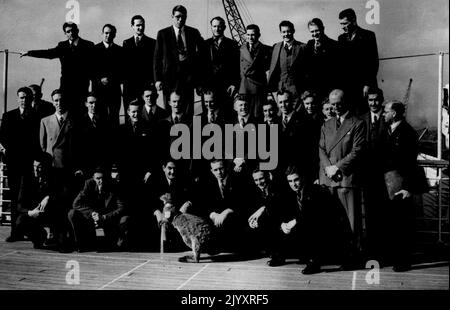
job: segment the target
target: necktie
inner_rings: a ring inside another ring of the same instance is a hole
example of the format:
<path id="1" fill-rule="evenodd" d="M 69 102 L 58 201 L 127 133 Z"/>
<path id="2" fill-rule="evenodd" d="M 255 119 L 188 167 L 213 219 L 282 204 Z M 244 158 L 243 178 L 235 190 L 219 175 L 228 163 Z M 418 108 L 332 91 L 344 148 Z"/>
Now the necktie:
<path id="1" fill-rule="evenodd" d="M 290 46 L 287 44 L 285 44 L 284 47 L 287 54 L 289 55 L 291 50 Z"/>
<path id="2" fill-rule="evenodd" d="M 337 129 L 339 129 L 341 125 L 341 122 L 340 117 L 337 117 L 336 119 L 336 123 Z"/>
<path id="3" fill-rule="evenodd" d="M 174 118 L 174 123 L 177 124 L 179 123 L 179 118 L 180 117 L 176 116 Z"/>
<path id="4" fill-rule="evenodd" d="M 135 38 L 136 46 L 139 46 L 140 44 L 141 38 L 138 36 Z"/>
<path id="5" fill-rule="evenodd" d="M 64 117 L 62 116 L 60 116 L 59 119 L 58 118 L 60 129 L 63 125 L 64 123 Z"/>
<path id="6" fill-rule="evenodd" d="M 283 126 L 286 127 L 287 127 L 288 121 L 288 117 L 289 116 L 285 115 L 283 117 Z"/>
<path id="7" fill-rule="evenodd" d="M 226 189 L 225 184 L 226 183 L 222 180 L 219 181 L 220 185 L 220 188 L 223 199 L 225 196 L 225 187 Z"/>
<path id="8" fill-rule="evenodd" d="M 315 41 L 314 48 L 314 53 L 317 53 L 315 54 L 319 53 L 320 47 L 321 47 L 321 43 L 319 41 Z"/>
<path id="9" fill-rule="evenodd" d="M 220 45 L 219 40 L 220 39 L 215 39 L 214 42 L 214 46 L 216 50 L 219 50 Z"/>
<path id="10" fill-rule="evenodd" d="M 91 120 L 92 120 L 92 124 L 95 129 L 96 126 L 96 120 L 94 116 L 93 116 Z"/>
<path id="11" fill-rule="evenodd" d="M 241 128 L 244 128 L 245 126 L 245 119 L 242 117 L 240 120 L 240 124 Z"/>
<path id="12" fill-rule="evenodd" d="M 215 114 L 211 112 L 209 112 L 209 123 L 214 123 L 215 121 Z"/>
<path id="13" fill-rule="evenodd" d="M 180 54 L 185 54 L 185 48 L 181 33 L 181 28 L 178 32 L 177 40 L 177 44 L 178 50 Z"/>

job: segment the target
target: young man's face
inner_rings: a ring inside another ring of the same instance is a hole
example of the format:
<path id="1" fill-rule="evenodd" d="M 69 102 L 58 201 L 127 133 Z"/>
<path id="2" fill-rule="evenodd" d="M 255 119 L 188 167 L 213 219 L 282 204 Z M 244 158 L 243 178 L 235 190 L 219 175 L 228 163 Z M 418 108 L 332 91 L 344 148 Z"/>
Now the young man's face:
<path id="1" fill-rule="evenodd" d="M 19 92 L 17 95 L 17 99 L 19 107 L 22 109 L 28 108 L 29 107 L 32 100 L 32 98 L 24 92 Z"/>
<path id="2" fill-rule="evenodd" d="M 304 180 L 296 173 L 287 176 L 287 180 L 291 189 L 296 193 L 298 193 L 303 189 L 304 185 Z"/>
<path id="3" fill-rule="evenodd" d="M 352 21 L 345 17 L 339 21 L 342 28 L 345 34 L 346 33 L 352 33 L 354 30 L 356 26 L 356 21 Z"/>
<path id="4" fill-rule="evenodd" d="M 216 109 L 217 108 L 215 100 L 213 94 L 205 94 L 204 96 L 204 100 L 205 106 L 208 110 L 212 110 L 212 111 Z"/>
<path id="5" fill-rule="evenodd" d="M 224 165 L 225 164 L 221 161 L 219 161 L 211 163 L 211 170 L 216 179 L 221 180 L 225 179 L 226 175 L 226 171 Z"/>
<path id="6" fill-rule="evenodd" d="M 246 39 L 249 44 L 252 45 L 256 44 L 258 42 L 260 35 L 255 29 L 249 29 L 247 30 L 246 31 Z"/>
<path id="7" fill-rule="evenodd" d="M 130 105 L 128 108 L 128 115 L 131 121 L 134 123 L 138 121 L 139 106 L 134 105 Z"/>
<path id="8" fill-rule="evenodd" d="M 151 107 L 156 104 L 156 97 L 154 93 L 150 90 L 145 90 L 142 97 L 145 105 Z"/>
<path id="9" fill-rule="evenodd" d="M 285 94 L 278 95 L 278 105 L 279 109 L 283 115 L 289 115 L 292 111 L 293 110 L 292 101 L 291 102 L 290 97 L 288 94 L 284 93 Z"/>
<path id="10" fill-rule="evenodd" d="M 368 94 L 368 104 L 371 111 L 371 112 L 376 113 L 377 113 L 382 110 L 382 103 L 380 99 L 378 94 Z"/>
<path id="11" fill-rule="evenodd" d="M 104 42 L 109 44 L 113 43 L 114 37 L 115 39 L 115 34 L 110 27 L 104 27 L 102 35 L 103 36 L 103 40 Z"/>
<path id="12" fill-rule="evenodd" d="M 317 111 L 317 107 L 315 99 L 312 97 L 308 97 L 304 99 L 303 102 L 305 109 L 309 116 L 310 115 L 314 115 Z"/>
<path id="13" fill-rule="evenodd" d="M 224 35 L 224 30 L 225 32 L 226 27 L 224 23 L 216 19 L 214 19 L 211 23 L 211 27 L 212 33 L 214 37 L 220 37 Z"/>
<path id="14" fill-rule="evenodd" d="M 187 16 L 181 12 L 177 11 L 176 10 L 172 16 L 173 24 L 176 28 L 182 28 L 186 23 Z"/>
<path id="15" fill-rule="evenodd" d="M 173 93 L 170 95 L 170 99 L 169 104 L 171 106 L 172 110 L 175 114 L 181 114 L 184 112 L 183 108 L 183 104 L 181 96 L 175 93 Z"/>
<path id="16" fill-rule="evenodd" d="M 334 109 L 333 105 L 329 103 L 325 103 L 322 108 L 322 112 L 325 117 L 325 120 L 328 120 L 335 116 Z"/>
<path id="17" fill-rule="evenodd" d="M 256 186 L 263 191 L 267 188 L 268 184 L 269 181 L 268 181 L 265 173 L 261 171 L 256 171 L 258 172 L 253 173 L 253 179 Z"/>
<path id="18" fill-rule="evenodd" d="M 90 96 L 88 96 L 86 102 L 86 106 L 89 114 L 95 114 L 96 111 L 96 107 L 97 101 L 96 97 Z"/>
<path id="19" fill-rule="evenodd" d="M 145 24 L 144 20 L 140 19 L 135 19 L 133 24 L 132 27 L 134 31 L 135 34 L 139 36 L 143 35 L 145 30 Z"/>
<path id="20" fill-rule="evenodd" d="M 249 105 L 247 101 L 243 100 L 239 100 L 235 103 L 237 114 L 242 117 L 246 117 L 249 113 Z"/>
<path id="21" fill-rule="evenodd" d="M 101 190 L 103 189 L 103 182 L 104 178 L 103 173 L 99 172 L 95 172 L 93 176 L 93 178 L 96 184 L 98 189 Z"/>
<path id="22" fill-rule="evenodd" d="M 61 94 L 56 94 L 52 96 L 53 105 L 54 105 L 56 112 L 60 114 L 64 114 L 66 111 L 65 105 L 62 98 Z"/>
<path id="23" fill-rule="evenodd" d="M 68 40 L 73 41 L 77 39 L 78 37 L 78 29 L 75 28 L 70 26 L 66 26 L 68 27 L 65 27 L 64 32 Z"/>
<path id="24" fill-rule="evenodd" d="M 287 42 L 291 42 L 294 38 L 294 34 L 295 32 L 291 27 L 287 26 L 283 26 L 280 28 L 280 32 L 283 39 L 283 41 Z"/>
<path id="25" fill-rule="evenodd" d="M 322 38 L 323 32 L 317 25 L 316 25 L 313 24 L 309 26 L 309 30 L 313 39 L 316 41 L 320 40 Z"/>
<path id="26" fill-rule="evenodd" d="M 174 180 L 176 176 L 176 166 L 174 162 L 170 162 L 170 161 L 165 165 L 167 166 L 163 166 L 163 170 L 167 179 L 172 180 Z"/>
<path id="27" fill-rule="evenodd" d="M 274 106 L 271 104 L 267 104 L 263 105 L 263 111 L 264 119 L 267 121 L 273 120 L 276 114 L 276 110 Z"/>

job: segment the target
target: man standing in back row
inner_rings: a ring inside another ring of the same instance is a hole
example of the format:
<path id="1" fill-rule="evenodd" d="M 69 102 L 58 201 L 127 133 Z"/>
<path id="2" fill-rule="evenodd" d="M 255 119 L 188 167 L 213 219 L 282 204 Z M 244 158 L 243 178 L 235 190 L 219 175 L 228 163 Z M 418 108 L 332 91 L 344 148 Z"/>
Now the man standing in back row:
<path id="1" fill-rule="evenodd" d="M 154 56 L 154 67 L 155 85 L 158 91 L 162 89 L 164 96 L 164 104 L 167 108 L 170 93 L 176 89 L 186 94 L 187 104 L 187 111 L 189 115 L 193 114 L 194 95 L 193 90 L 197 87 L 197 91 L 201 90 L 201 83 L 200 78 L 204 69 L 201 63 L 204 49 L 204 41 L 197 29 L 185 25 L 187 17 L 187 9 L 181 5 L 176 5 L 172 11 L 172 17 L 173 25 L 158 31 L 155 51 Z"/>
<path id="2" fill-rule="evenodd" d="M 304 75 L 301 71 L 301 61 L 304 56 L 305 44 L 294 39 L 295 29 L 291 21 L 283 21 L 279 24 L 279 28 L 283 41 L 277 43 L 273 46 L 273 50 L 271 58 L 270 69 L 268 78 L 270 91 L 272 92 L 276 92 L 281 89 L 286 89 L 293 95 L 294 109 L 296 110 L 301 106 L 299 103 L 299 99 L 303 86 L 302 80 Z"/>
<path id="3" fill-rule="evenodd" d="M 134 32 L 133 36 L 123 41 L 123 52 L 125 56 L 125 67 L 124 90 L 123 98 L 124 100 L 124 111 L 128 111 L 128 106 L 130 102 L 141 97 L 145 86 L 154 82 L 153 69 L 153 57 L 156 43 L 155 39 L 149 37 L 145 35 L 145 19 L 140 15 L 134 15 L 131 20 L 131 26 Z"/>
<path id="4" fill-rule="evenodd" d="M 51 59 L 59 58 L 61 63 L 61 68 L 60 89 L 64 94 L 68 108 L 76 117 L 81 116 L 85 110 L 84 103 L 84 99 L 88 91 L 92 77 L 92 57 L 94 47 L 94 43 L 83 39 L 79 37 L 79 30 L 77 24 L 70 22 L 65 22 L 62 28 L 68 40 L 59 42 L 57 46 L 53 48 L 41 50 L 34 50 L 22 53 L 21 57 L 26 56 Z"/>
<path id="5" fill-rule="evenodd" d="M 240 68 L 241 80 L 239 94 L 244 94 L 249 101 L 251 113 L 255 118 L 259 118 L 262 114 L 262 107 L 267 98 L 267 82 L 266 73 L 269 69 L 272 50 L 269 46 L 265 45 L 259 41 L 261 35 L 259 26 L 252 24 L 246 27 L 246 37 L 247 43 L 242 45 L 240 51 Z"/>
<path id="6" fill-rule="evenodd" d="M 367 95 L 369 87 L 377 87 L 377 75 L 379 67 L 378 51 L 375 33 L 371 31 L 363 29 L 357 25 L 356 12 L 352 9 L 347 9 L 339 13 L 339 20 L 344 32 L 337 38 L 341 49 L 343 66 L 345 74 L 345 86 L 346 96 L 351 103 L 353 111 L 360 115 L 368 111 L 366 102 L 364 99 Z"/>
<path id="7" fill-rule="evenodd" d="M 210 78 L 207 83 L 208 88 L 214 91 L 216 102 L 221 102 L 224 106 L 220 108 L 228 113 L 233 110 L 233 102 L 232 97 L 235 92 L 239 82 L 239 48 L 236 41 L 224 36 L 224 32 L 226 28 L 225 21 L 222 17 L 217 16 L 212 19 L 210 23 L 213 36 L 206 40 L 206 54 L 210 63 L 208 75 Z"/>

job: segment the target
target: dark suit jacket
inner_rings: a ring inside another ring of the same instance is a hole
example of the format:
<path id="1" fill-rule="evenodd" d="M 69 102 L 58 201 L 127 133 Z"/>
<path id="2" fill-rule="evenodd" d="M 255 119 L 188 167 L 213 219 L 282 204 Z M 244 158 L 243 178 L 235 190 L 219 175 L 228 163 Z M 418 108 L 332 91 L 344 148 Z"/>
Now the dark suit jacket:
<path id="1" fill-rule="evenodd" d="M 132 96 L 127 99 L 132 100 L 140 97 L 141 95 L 142 87 L 155 81 L 153 74 L 153 57 L 155 50 L 156 43 L 155 39 L 149 37 L 144 35 L 141 40 L 138 47 L 136 44 L 134 36 L 123 41 L 124 73 L 124 83 L 126 96 Z"/>
<path id="2" fill-rule="evenodd" d="M 55 48 L 44 50 L 33 50 L 28 52 L 28 55 L 32 57 L 52 59 L 59 58 L 61 63 L 61 88 L 73 87 L 74 85 L 83 85 L 87 89 L 89 82 L 93 74 L 92 67 L 94 43 L 90 41 L 79 38 L 78 45 L 71 50 L 69 40 L 59 42 Z"/>
<path id="3" fill-rule="evenodd" d="M 99 195 L 96 183 L 93 179 L 88 179 L 85 183 L 84 188 L 80 192 L 75 199 L 73 203 L 73 208 L 79 210 L 83 212 L 97 212 L 104 216 L 104 220 L 108 221 L 117 219 L 123 215 L 125 211 L 125 206 L 122 200 L 111 186 L 105 186 L 104 192 L 102 197 Z"/>
<path id="4" fill-rule="evenodd" d="M 152 213 L 157 210 L 159 210 L 162 212 L 164 205 L 160 198 L 163 195 L 167 193 L 171 193 L 172 201 L 177 210 L 186 202 L 191 200 L 188 183 L 179 175 L 177 176 L 175 180 L 170 186 L 163 172 L 159 172 L 154 174 L 153 174 L 147 186 L 147 192 L 150 199 L 150 208 L 152 209 Z"/>
<path id="5" fill-rule="evenodd" d="M 267 84 L 266 71 L 269 70 L 271 53 L 272 53 L 272 48 L 259 42 L 256 48 L 255 57 L 252 58 L 247 44 L 243 44 L 240 49 L 240 73 L 241 79 L 239 93 L 252 95 L 257 94 L 265 94 L 267 91 Z"/>
<path id="6" fill-rule="evenodd" d="M 54 202 L 54 194 L 50 185 L 48 178 L 44 179 L 40 182 L 36 177 L 32 176 L 32 177 L 23 178 L 20 188 L 17 204 L 17 209 L 19 213 L 26 215 L 28 211 L 33 209 L 37 207 L 40 202 L 47 196 L 49 196 L 49 200 L 47 205 L 45 208 L 45 212 L 49 212 Z"/>
<path id="7" fill-rule="evenodd" d="M 107 49 L 102 41 L 101 43 L 96 44 L 94 48 L 95 53 L 94 72 L 94 81 L 96 85 L 100 84 L 100 80 L 105 77 L 108 78 L 109 82 L 111 86 L 119 87 L 122 82 L 123 78 L 123 61 L 124 57 L 123 52 L 123 48 L 118 45 L 114 43 Z"/>
<path id="8" fill-rule="evenodd" d="M 197 86 L 202 84 L 202 76 L 205 71 L 204 66 L 204 41 L 197 29 L 188 26 L 184 26 L 184 30 L 186 43 L 187 57 L 187 63 L 184 67 L 185 73 L 185 81 L 179 81 L 179 57 L 177 47 L 177 43 L 173 26 L 171 26 L 158 31 L 154 56 L 154 65 L 153 69 L 155 80 L 163 82 L 164 93 L 167 93 L 179 86 L 179 83 L 187 83 L 181 86 L 187 85 Z"/>
<path id="9" fill-rule="evenodd" d="M 303 88 L 302 83 L 304 79 L 303 61 L 302 59 L 304 56 L 305 44 L 301 42 L 294 40 L 292 48 L 293 63 L 292 63 L 290 75 L 294 77 L 295 86 L 298 93 Z M 280 53 L 283 47 L 284 42 L 279 42 L 273 45 L 273 50 L 271 56 L 270 68 L 268 78 L 269 87 L 270 91 L 276 91 L 280 89 L 280 65 L 279 67 L 280 59 Z"/>
<path id="10" fill-rule="evenodd" d="M 341 125 L 337 130 L 337 121 L 336 116 L 324 123 L 321 130 L 321 135 L 319 145 L 320 166 L 319 177 L 320 184 L 333 187 L 359 187 L 360 185 L 358 178 L 358 169 L 361 168 L 361 162 L 366 146 L 366 127 L 364 121 L 349 114 Z M 329 179 L 325 173 L 325 167 L 331 165 L 336 165 L 342 171 L 343 177 L 340 182 L 336 182 Z"/>
<path id="11" fill-rule="evenodd" d="M 67 118 L 59 129 L 58 121 L 56 115 L 56 114 L 51 115 L 42 119 L 40 125 L 40 144 L 42 151 L 51 155 L 53 160 L 52 166 L 56 168 L 74 169 L 78 168 L 78 159 L 77 152 L 78 148 L 76 144 L 76 125 L 68 112 Z"/>
<path id="12" fill-rule="evenodd" d="M 24 119 L 21 118 L 19 108 L 3 113 L 3 116 L 0 129 L 0 142 L 6 150 L 6 162 L 9 167 L 10 171 L 19 169 L 23 171 L 32 171 L 32 166 L 34 157 L 39 151 L 38 137 L 39 135 L 39 120 L 34 110 L 30 109 L 24 112 Z"/>
<path id="13" fill-rule="evenodd" d="M 208 62 L 208 75 L 209 77 L 206 83 L 208 87 L 222 91 L 227 89 L 231 85 L 238 87 L 240 78 L 239 73 L 239 47 L 237 42 L 229 38 L 225 37 L 222 40 L 218 50 L 216 50 L 213 38 L 210 38 L 205 41 L 206 45 L 206 51 Z"/>
<path id="14" fill-rule="evenodd" d="M 236 174 L 232 173 L 229 174 L 226 184 L 226 188 L 224 198 L 222 196 L 217 179 L 210 172 L 209 176 L 204 178 L 199 185 L 200 187 L 201 196 L 197 196 L 195 202 L 200 214 L 207 218 L 209 218 L 210 213 L 215 212 L 220 213 L 229 208 L 235 212 L 235 216 L 241 220 L 246 221 L 251 202 L 249 199 L 251 188 L 245 180 Z"/>
<path id="15" fill-rule="evenodd" d="M 285 128 L 281 122 L 278 127 L 279 135 L 278 157 L 279 155 L 278 168 L 282 174 L 289 165 L 296 165 L 305 168 L 305 172 L 307 172 L 309 177 L 315 172 L 315 168 L 313 163 L 317 163 L 317 153 L 314 151 L 316 146 L 314 145 L 313 124 L 310 119 L 298 112 L 294 112 Z"/>
<path id="16" fill-rule="evenodd" d="M 160 170 L 159 162 L 161 150 L 160 141 L 157 133 L 148 131 L 143 121 L 139 121 L 138 123 L 136 132 L 133 132 L 131 122 L 128 122 L 120 126 L 119 130 L 118 149 L 118 164 L 120 180 L 121 184 L 126 188 L 134 190 L 138 189 L 136 186 L 142 185 L 145 174 L 148 172 L 154 173 Z"/>
<path id="17" fill-rule="evenodd" d="M 112 149 L 111 132 L 112 128 L 106 119 L 97 114 L 94 115 L 95 123 L 95 127 L 87 112 L 80 120 L 77 133 L 77 143 L 80 147 L 78 152 L 80 168 L 90 177 L 90 175 L 96 167 L 100 166 L 104 168 L 109 168 L 112 163 Z"/>
<path id="18" fill-rule="evenodd" d="M 357 27 L 354 39 L 349 42 L 347 34 L 342 34 L 339 36 L 338 41 L 342 49 L 342 58 L 346 80 L 349 85 L 354 87 L 360 85 L 377 86 L 377 75 L 379 66 L 378 51 L 376 37 L 374 32 Z"/>
<path id="19" fill-rule="evenodd" d="M 144 107 L 146 106 L 142 106 L 141 114 L 141 118 L 148 130 L 156 130 L 159 121 L 163 119 L 168 117 L 169 112 L 156 105 L 154 113 L 148 113 L 146 108 Z"/>
<path id="20" fill-rule="evenodd" d="M 381 139 L 381 148 L 383 172 L 393 171 L 393 170 L 397 171 L 403 180 L 403 188 L 413 193 L 424 193 L 428 188 L 422 168 L 419 168 L 417 164 L 417 156 L 419 151 L 418 144 L 418 137 L 416 131 L 404 120 L 402 120 L 398 127 L 390 135 L 387 129 L 383 131 Z"/>
<path id="21" fill-rule="evenodd" d="M 321 96 L 326 97 L 334 89 L 343 87 L 340 81 L 342 72 L 341 70 L 340 49 L 338 42 L 329 38 L 326 35 L 318 52 L 316 53 L 314 48 L 315 42 L 314 40 L 309 40 L 305 46 L 303 63 L 304 65 L 305 83 L 303 87 L 305 89 L 310 89 L 318 91 Z"/>

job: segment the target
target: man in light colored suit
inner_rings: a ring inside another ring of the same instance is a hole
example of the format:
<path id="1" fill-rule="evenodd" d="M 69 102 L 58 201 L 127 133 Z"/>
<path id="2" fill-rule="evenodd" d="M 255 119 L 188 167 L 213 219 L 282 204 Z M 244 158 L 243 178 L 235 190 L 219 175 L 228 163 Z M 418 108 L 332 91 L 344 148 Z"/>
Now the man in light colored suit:
<path id="1" fill-rule="evenodd" d="M 40 126 L 40 145 L 43 152 L 49 154 L 52 159 L 52 165 L 50 177 L 52 184 L 55 184 L 55 193 L 58 207 L 56 218 L 55 228 L 57 231 L 60 243 L 60 251 L 64 252 L 69 251 L 67 240 L 67 213 L 71 206 L 71 203 L 76 193 L 76 186 L 75 177 L 82 177 L 82 172 L 77 167 L 77 152 L 75 133 L 76 128 L 72 117 L 68 110 L 61 91 L 58 89 L 53 91 L 51 95 L 55 109 L 55 113 L 42 119 Z"/>
<path id="2" fill-rule="evenodd" d="M 281 89 L 287 89 L 292 93 L 296 111 L 302 105 L 299 105 L 299 96 L 301 93 L 302 75 L 300 71 L 301 67 L 301 60 L 303 56 L 306 45 L 305 44 L 294 39 L 295 28 L 291 21 L 283 21 L 279 24 L 279 28 L 283 41 L 276 43 L 273 48 L 268 79 L 270 91 L 275 92 Z"/>
<path id="3" fill-rule="evenodd" d="M 267 80 L 266 73 L 270 66 L 271 47 L 263 44 L 259 41 L 260 35 L 260 29 L 257 25 L 251 24 L 246 27 L 246 37 L 247 43 L 242 45 L 240 51 L 240 71 L 241 81 L 239 90 L 239 94 L 245 94 L 249 101 L 251 113 L 255 118 L 259 118 L 262 114 L 262 106 L 267 98 Z"/>
<path id="4" fill-rule="evenodd" d="M 366 145 L 366 127 L 364 121 L 352 115 L 349 110 L 350 106 L 345 100 L 343 91 L 336 89 L 331 92 L 329 96 L 330 102 L 336 106 L 336 110 L 337 116 L 324 123 L 321 129 L 321 135 L 319 145 L 320 168 L 319 175 L 319 183 L 328 187 L 334 197 L 338 200 L 345 211 L 351 231 L 350 243 L 346 254 L 349 255 L 341 269 L 350 270 L 356 268 L 356 254 L 362 226 L 361 219 L 361 205 L 360 192 L 361 184 L 358 178 L 358 169 L 360 169 L 362 156 Z"/>

